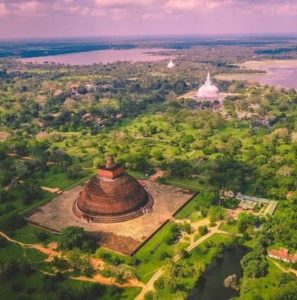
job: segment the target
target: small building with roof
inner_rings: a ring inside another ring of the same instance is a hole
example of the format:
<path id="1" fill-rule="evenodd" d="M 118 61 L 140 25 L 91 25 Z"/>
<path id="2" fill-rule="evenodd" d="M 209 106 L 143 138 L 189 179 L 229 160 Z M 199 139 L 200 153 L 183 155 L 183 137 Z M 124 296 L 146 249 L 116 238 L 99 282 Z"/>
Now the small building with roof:
<path id="1" fill-rule="evenodd" d="M 279 248 L 281 249 L 269 249 L 268 251 L 268 255 L 269 257 L 277 259 L 285 262 L 292 263 L 297 263 L 297 254 L 289 254 L 289 253 L 288 249 L 284 248 Z"/>

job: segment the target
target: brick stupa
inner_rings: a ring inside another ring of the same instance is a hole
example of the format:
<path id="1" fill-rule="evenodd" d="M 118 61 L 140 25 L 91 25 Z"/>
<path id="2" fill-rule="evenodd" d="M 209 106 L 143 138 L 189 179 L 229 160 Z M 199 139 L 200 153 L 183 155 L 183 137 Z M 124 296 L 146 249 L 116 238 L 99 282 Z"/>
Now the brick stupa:
<path id="1" fill-rule="evenodd" d="M 153 200 L 140 183 L 131 176 L 127 174 L 122 166 L 116 164 L 112 155 L 107 157 L 106 164 L 98 169 L 98 174 L 95 176 L 88 182 L 80 193 L 78 199 L 74 202 L 73 209 L 74 214 L 79 218 L 90 222 L 113 223 L 126 221 L 140 216 L 152 210 Z"/>

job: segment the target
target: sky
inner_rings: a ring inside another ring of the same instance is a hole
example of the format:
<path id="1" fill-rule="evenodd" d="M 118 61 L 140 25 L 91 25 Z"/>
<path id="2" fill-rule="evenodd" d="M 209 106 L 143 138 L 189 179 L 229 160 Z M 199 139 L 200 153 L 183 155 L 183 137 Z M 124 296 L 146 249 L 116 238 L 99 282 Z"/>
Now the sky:
<path id="1" fill-rule="evenodd" d="M 297 0 L 0 0 L 0 39 L 14 38 L 51 37 L 108 36 L 153 35 L 169 35 L 242 34 L 283 33 L 297 33 Z"/>

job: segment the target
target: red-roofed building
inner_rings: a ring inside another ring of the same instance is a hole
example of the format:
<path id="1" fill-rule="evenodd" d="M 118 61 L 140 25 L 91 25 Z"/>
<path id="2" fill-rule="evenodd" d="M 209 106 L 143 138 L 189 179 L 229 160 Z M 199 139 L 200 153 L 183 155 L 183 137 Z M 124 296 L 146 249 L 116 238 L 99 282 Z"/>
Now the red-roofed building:
<path id="1" fill-rule="evenodd" d="M 272 249 L 268 250 L 268 256 L 276 259 L 291 263 L 296 263 L 297 261 L 297 254 L 289 254 L 288 249 L 282 248 L 278 249 Z"/>

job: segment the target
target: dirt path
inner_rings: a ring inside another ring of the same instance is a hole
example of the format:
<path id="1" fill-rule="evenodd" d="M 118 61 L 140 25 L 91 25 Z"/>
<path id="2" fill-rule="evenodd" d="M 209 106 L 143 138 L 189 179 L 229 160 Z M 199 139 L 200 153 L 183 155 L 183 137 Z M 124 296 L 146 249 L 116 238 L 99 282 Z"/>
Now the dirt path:
<path id="1" fill-rule="evenodd" d="M 280 264 L 274 260 L 269 257 L 267 257 L 269 260 L 270 261 L 276 265 L 282 272 L 288 273 L 292 273 L 296 275 L 297 277 L 297 270 L 295 270 L 291 268 L 286 268 L 284 267 Z"/>
<path id="2" fill-rule="evenodd" d="M 58 194 L 62 193 L 62 190 L 59 188 L 52 188 L 45 186 L 41 186 L 41 189 L 48 192 L 52 193 L 56 193 Z"/>
<path id="3" fill-rule="evenodd" d="M 60 251 L 57 251 L 57 243 L 53 242 L 49 244 L 49 247 L 46 247 L 39 244 L 29 244 L 18 241 L 11 238 L 7 235 L 4 232 L 0 231 L 0 235 L 8 241 L 17 245 L 23 248 L 36 250 L 48 256 L 47 257 L 44 262 L 51 262 L 54 257 L 60 257 L 64 254 Z M 69 279 L 77 280 L 87 282 L 92 282 L 101 284 L 106 285 L 112 285 L 123 288 L 124 287 L 143 287 L 143 283 L 134 278 L 123 284 L 116 283 L 114 278 L 104 277 L 99 274 L 97 274 L 91 277 L 81 276 L 73 277 L 69 277 Z M 96 258 L 90 258 L 91 264 L 95 270 L 104 270 L 104 261 Z M 56 275 L 52 273 L 39 270 L 41 272 L 48 275 Z"/>

